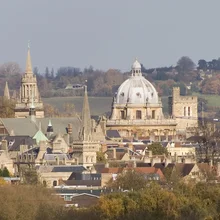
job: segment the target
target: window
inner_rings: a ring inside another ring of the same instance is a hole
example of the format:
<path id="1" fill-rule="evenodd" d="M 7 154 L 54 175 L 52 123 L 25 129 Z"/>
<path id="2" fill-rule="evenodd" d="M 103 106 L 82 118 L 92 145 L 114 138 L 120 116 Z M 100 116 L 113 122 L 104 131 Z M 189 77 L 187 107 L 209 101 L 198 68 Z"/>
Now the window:
<path id="1" fill-rule="evenodd" d="M 124 111 L 120 111 L 121 119 L 125 119 L 125 112 Z"/>
<path id="2" fill-rule="evenodd" d="M 143 113 L 139 110 L 137 110 L 136 113 L 136 119 L 141 119 L 142 118 L 142 114 L 140 113 Z"/>
<path id="3" fill-rule="evenodd" d="M 186 107 L 184 107 L 184 116 L 186 116 Z"/>
<path id="4" fill-rule="evenodd" d="M 65 195 L 64 197 L 64 201 L 71 201 L 72 199 L 70 195 Z"/>
<path id="5" fill-rule="evenodd" d="M 192 115 L 190 113 L 190 107 L 188 107 L 188 116 Z"/>
<path id="6" fill-rule="evenodd" d="M 152 119 L 155 119 L 155 110 L 152 110 Z"/>
<path id="7" fill-rule="evenodd" d="M 53 186 L 57 186 L 57 181 L 55 181 L 57 180 L 53 181 Z"/>

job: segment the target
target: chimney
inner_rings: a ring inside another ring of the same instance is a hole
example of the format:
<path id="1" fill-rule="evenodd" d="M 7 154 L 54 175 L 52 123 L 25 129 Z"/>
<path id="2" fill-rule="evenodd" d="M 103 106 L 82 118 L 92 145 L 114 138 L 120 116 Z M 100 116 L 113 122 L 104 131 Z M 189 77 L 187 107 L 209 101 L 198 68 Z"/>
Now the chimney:
<path id="1" fill-rule="evenodd" d="M 210 166 L 212 169 L 213 165 L 213 161 L 214 160 L 210 159 Z"/>
<path id="2" fill-rule="evenodd" d="M 113 152 L 113 159 L 116 159 L 116 149 L 114 148 L 112 148 Z"/>
<path id="3" fill-rule="evenodd" d="M 72 125 L 73 124 L 69 123 L 67 128 L 67 132 L 68 134 L 72 134 Z"/>
<path id="4" fill-rule="evenodd" d="M 106 161 L 105 168 L 109 168 L 109 163 L 107 162 Z"/>
<path id="5" fill-rule="evenodd" d="M 8 152 L 8 144 L 7 140 L 2 140 L 2 143 L 1 150 L 3 150 L 7 152 Z"/>
<path id="6" fill-rule="evenodd" d="M 137 166 L 136 160 L 134 160 L 133 163 L 133 168 L 136 168 Z"/>

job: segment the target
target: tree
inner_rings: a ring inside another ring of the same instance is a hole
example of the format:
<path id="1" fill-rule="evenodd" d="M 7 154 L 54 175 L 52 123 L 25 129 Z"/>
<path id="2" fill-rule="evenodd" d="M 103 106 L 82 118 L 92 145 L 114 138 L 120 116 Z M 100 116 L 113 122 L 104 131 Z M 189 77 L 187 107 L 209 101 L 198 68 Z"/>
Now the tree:
<path id="1" fill-rule="evenodd" d="M 198 62 L 198 69 L 201 70 L 207 70 L 208 66 L 207 60 L 206 62 L 204 59 L 200 59 Z"/>
<path id="2" fill-rule="evenodd" d="M 31 185 L 35 185 L 39 184 L 39 181 L 38 174 L 35 168 L 26 168 L 28 169 L 23 169 L 22 172 L 24 183 L 24 184 Z"/>
<path id="3" fill-rule="evenodd" d="M 152 144 L 147 146 L 148 150 L 153 152 L 151 153 L 154 155 L 164 155 L 162 154 L 168 155 L 168 152 L 166 148 L 164 147 L 159 143 L 155 143 L 157 142 L 153 143 Z"/>
<path id="4" fill-rule="evenodd" d="M 14 75 L 19 74 L 21 73 L 21 69 L 19 65 L 17 63 L 13 62 L 7 62 L 9 63 L 5 63 L 0 66 L 0 75 L 9 76 L 10 76 Z"/>
<path id="5" fill-rule="evenodd" d="M 2 176 L 5 177 L 10 177 L 10 174 L 7 168 L 8 167 L 4 167 L 3 171 L 2 172 Z"/>
<path id="6" fill-rule="evenodd" d="M 189 57 L 185 56 L 184 56 L 180 58 L 177 63 L 177 68 L 180 73 L 183 74 L 183 75 L 188 73 L 194 70 L 195 68 L 195 64 Z"/>
<path id="7" fill-rule="evenodd" d="M 208 102 L 207 99 L 200 97 L 198 97 L 198 112 L 207 111 L 207 106 Z"/>
<path id="8" fill-rule="evenodd" d="M 63 116 L 72 117 L 76 115 L 75 107 L 74 104 L 70 103 L 64 103 L 63 107 L 64 109 L 64 111 Z"/>
<path id="9" fill-rule="evenodd" d="M 124 171 L 123 173 L 118 175 L 116 180 L 111 181 L 108 183 L 108 187 L 115 189 L 120 189 L 120 188 L 124 190 L 137 190 L 142 189 L 146 187 L 147 181 L 145 178 L 143 173 L 136 172 L 135 170 L 131 169 Z"/>
<path id="10" fill-rule="evenodd" d="M 96 155 L 97 159 L 97 162 L 104 163 L 106 162 L 106 159 L 104 153 L 100 151 L 97 151 Z"/>
<path id="11" fill-rule="evenodd" d="M 61 114 L 60 113 L 58 109 L 57 109 L 53 106 L 49 104 L 45 103 L 44 105 L 45 117 L 60 117 Z"/>
<path id="12" fill-rule="evenodd" d="M 45 70 L 45 75 L 46 79 L 49 79 L 50 76 L 49 69 L 47 66 Z"/>
<path id="13" fill-rule="evenodd" d="M 38 67 L 34 67 L 33 69 L 33 73 L 36 75 L 40 74 L 39 73 Z"/>
<path id="14" fill-rule="evenodd" d="M 4 97 L 0 97 L 0 117 L 3 118 L 12 118 L 14 117 L 14 113 L 15 103 L 14 101 L 5 99 Z"/>
<path id="15" fill-rule="evenodd" d="M 51 79 L 54 79 L 54 68 L 52 68 L 51 73 Z"/>

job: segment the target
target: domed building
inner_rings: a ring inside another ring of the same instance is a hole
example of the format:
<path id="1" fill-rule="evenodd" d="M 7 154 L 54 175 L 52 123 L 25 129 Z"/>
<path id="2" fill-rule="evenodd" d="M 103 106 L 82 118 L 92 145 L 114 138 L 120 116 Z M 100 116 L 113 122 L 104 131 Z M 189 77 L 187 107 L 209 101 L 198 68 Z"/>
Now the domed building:
<path id="1" fill-rule="evenodd" d="M 131 76 L 127 80 L 122 83 L 113 99 L 111 116 L 106 123 L 106 130 L 118 130 L 121 136 L 127 138 L 134 137 L 142 139 L 149 139 L 153 141 L 171 140 L 175 140 L 177 137 L 178 122 L 174 116 L 175 114 L 179 117 L 182 113 L 182 109 L 175 113 L 171 113 L 170 117 L 166 118 L 164 117 L 162 107 L 162 103 L 160 98 L 154 86 L 146 79 L 142 75 L 141 69 L 141 65 L 136 59 L 131 68 Z M 197 109 L 192 110 L 195 111 L 197 116 Z M 172 105 L 170 109 L 175 109 Z M 181 128 L 181 129 L 185 130 L 185 127 Z M 197 99 L 196 102 L 197 105 Z"/>

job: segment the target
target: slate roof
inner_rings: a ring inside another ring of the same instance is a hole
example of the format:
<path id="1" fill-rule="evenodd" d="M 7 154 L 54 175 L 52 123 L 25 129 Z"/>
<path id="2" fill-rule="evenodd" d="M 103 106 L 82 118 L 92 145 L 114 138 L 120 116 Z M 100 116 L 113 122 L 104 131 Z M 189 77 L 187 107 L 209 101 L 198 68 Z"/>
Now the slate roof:
<path id="1" fill-rule="evenodd" d="M 142 163 L 137 163 L 137 167 L 151 167 L 151 163 L 147 163 L 141 162 Z"/>
<path id="2" fill-rule="evenodd" d="M 176 164 L 175 166 L 177 171 L 181 173 L 179 174 L 183 175 L 181 176 L 184 177 L 188 175 L 189 175 L 189 174 L 195 165 L 196 164 Z"/>
<path id="3" fill-rule="evenodd" d="M 165 169 L 165 164 L 163 163 L 155 163 L 153 167 L 161 169 L 163 172 L 164 167 Z"/>
<path id="4" fill-rule="evenodd" d="M 121 137 L 118 131 L 116 130 L 107 130 L 106 133 L 107 137 L 112 138 L 121 138 Z"/>
<path id="5" fill-rule="evenodd" d="M 101 173 L 101 171 L 105 168 L 105 164 L 103 163 L 97 163 L 93 165 L 95 170 L 96 170 L 97 173 Z"/>
<path id="6" fill-rule="evenodd" d="M 83 166 L 79 166 L 77 165 L 69 166 L 64 165 L 62 166 L 54 166 L 51 172 L 82 172 L 86 170 L 87 169 Z"/>
<path id="7" fill-rule="evenodd" d="M 101 180 L 63 180 L 63 183 L 68 186 L 101 186 Z"/>
<path id="8" fill-rule="evenodd" d="M 39 122 L 41 122 L 41 130 L 45 135 L 48 125 L 50 119 L 54 130 L 56 134 L 60 132 L 64 134 L 65 132 L 67 134 L 66 129 L 69 123 L 73 124 L 72 125 L 72 131 L 73 139 L 77 139 L 78 137 L 79 132 L 81 124 L 81 120 L 77 117 L 67 117 L 65 118 L 49 118 L 51 119 L 46 118 L 42 118 L 36 119 L 36 122 L 31 121 L 31 118 L 1 118 L 2 122 L 9 134 L 13 131 L 15 135 L 23 136 L 27 135 L 31 137 L 32 137 L 36 134 L 39 129 Z"/>
<path id="9" fill-rule="evenodd" d="M 11 151 L 19 151 L 20 149 L 20 145 L 27 145 L 28 147 L 28 148 L 32 146 L 32 148 L 35 144 L 36 146 L 36 140 L 33 140 L 32 137 L 28 136 L 8 136 L 1 138 L 4 139 L 8 141 L 8 150 Z"/>

